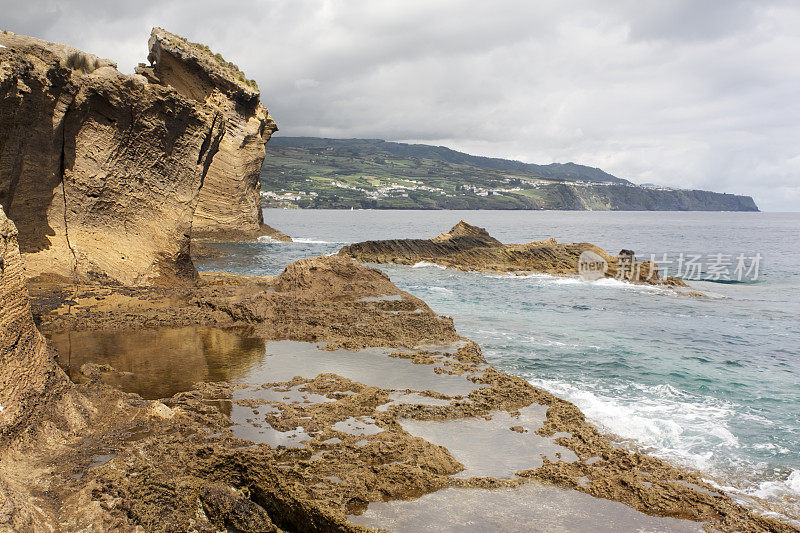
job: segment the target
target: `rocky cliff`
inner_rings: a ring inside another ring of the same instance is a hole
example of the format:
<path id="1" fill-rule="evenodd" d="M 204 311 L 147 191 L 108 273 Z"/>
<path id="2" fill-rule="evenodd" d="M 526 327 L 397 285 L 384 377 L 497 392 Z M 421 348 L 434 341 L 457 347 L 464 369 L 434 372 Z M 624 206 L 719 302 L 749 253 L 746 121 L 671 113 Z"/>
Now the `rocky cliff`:
<path id="1" fill-rule="evenodd" d="M 257 177 L 265 154 L 264 145 L 277 126 L 261 105 L 259 89 L 233 66 L 201 47 L 156 27 L 150 41 L 150 67 L 140 67 L 135 75 L 120 74 L 114 63 L 71 47 L 7 32 L 0 33 L 0 153 L 0 205 L 17 224 L 26 277 L 53 274 L 82 281 L 101 280 L 129 285 L 194 278 L 197 274 L 190 260 L 190 235 L 245 239 L 267 234 L 284 241 L 289 238 L 262 223 Z"/>
<path id="2" fill-rule="evenodd" d="M 150 83 L 142 76 L 120 74 L 111 62 L 66 46 L 3 32 L 0 39 L 0 103 L 0 204 L 17 224 L 27 277 L 50 273 L 81 279 L 101 279 L 124 284 L 144 284 L 163 277 L 192 277 L 196 274 L 189 258 L 189 236 L 200 187 L 223 135 L 220 112 L 198 104 L 170 88 Z"/>
<path id="3" fill-rule="evenodd" d="M 219 147 L 205 175 L 193 221 L 193 233 L 194 237 L 251 238 L 264 234 L 259 192 L 260 187 L 259 174 L 265 155 L 265 145 L 278 127 L 260 102 L 260 93 L 255 82 L 246 79 L 236 66 L 226 61 L 203 45 L 191 42 L 160 28 L 154 28 L 149 43 L 149 66 L 140 66 L 137 70 L 153 81 L 173 87 L 181 94 L 217 112 L 224 131 Z"/>
<path id="4" fill-rule="evenodd" d="M 586 185 L 556 184 L 544 188 L 545 196 L 541 204 L 535 207 L 541 209 L 587 210 L 675 211 L 759 211 L 751 196 L 738 195 L 699 190 L 667 189 L 660 189 L 618 184 Z"/>
<path id="5" fill-rule="evenodd" d="M 42 336 L 33 323 L 26 289 L 24 283 L 17 229 L 0 208 L 0 442 L 4 442 L 23 433 L 41 418 L 43 412 L 69 383 L 66 376 L 57 366 Z"/>

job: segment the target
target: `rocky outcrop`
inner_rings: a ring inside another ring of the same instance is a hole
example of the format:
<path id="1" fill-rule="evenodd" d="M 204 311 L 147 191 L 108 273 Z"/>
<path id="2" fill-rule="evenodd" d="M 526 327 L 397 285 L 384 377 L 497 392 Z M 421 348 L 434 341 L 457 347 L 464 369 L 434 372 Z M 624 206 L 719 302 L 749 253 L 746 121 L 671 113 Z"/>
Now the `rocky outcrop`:
<path id="1" fill-rule="evenodd" d="M 288 235 L 277 229 L 265 224 L 261 224 L 259 231 L 260 237 L 266 237 L 273 240 L 281 242 L 292 242 L 292 238 Z"/>
<path id="2" fill-rule="evenodd" d="M 140 66 L 137 70 L 152 81 L 173 87 L 181 94 L 218 113 L 224 134 L 204 178 L 193 220 L 193 236 L 230 240 L 237 238 L 253 238 L 269 233 L 267 228 L 262 228 L 263 220 L 261 211 L 259 174 L 265 155 L 265 145 L 277 127 L 265 108 L 260 103 L 260 93 L 255 82 L 246 79 L 236 66 L 213 54 L 206 46 L 191 42 L 160 28 L 154 28 L 149 42 L 149 66 Z"/>
<path id="3" fill-rule="evenodd" d="M 222 137 L 222 120 L 217 110 L 198 105 L 172 89 L 148 82 L 144 77 L 120 74 L 111 62 L 66 46 L 3 32 L 0 39 L 0 103 L 0 204 L 17 223 L 27 277 L 50 273 L 77 279 L 96 279 L 125 284 L 143 284 L 159 279 L 193 278 L 196 274 L 189 257 L 189 237 L 199 189 Z"/>
<path id="4" fill-rule="evenodd" d="M 490 236 L 488 232 L 483 228 L 470 225 L 462 220 L 448 232 L 443 233 L 430 240 L 439 243 L 450 241 L 457 238 L 463 242 L 466 237 L 476 245 L 495 246 L 503 244 L 496 239 Z"/>
<path id="5" fill-rule="evenodd" d="M 267 235 L 278 240 L 291 240 L 286 235 L 263 224 L 257 182 L 266 142 L 277 127 L 259 102 L 259 90 L 232 65 L 218 59 L 204 48 L 156 28 L 150 40 L 151 67 L 141 67 L 136 75 L 122 75 L 112 62 L 70 47 L 8 32 L 0 33 L 0 165 L 0 205 L 17 224 L 26 277 L 53 274 L 80 281 L 92 280 L 132 285 L 193 279 L 197 276 L 190 258 L 190 235 L 222 238 L 230 240 Z"/>
<path id="6" fill-rule="evenodd" d="M 356 297 L 389 296 L 401 293 L 385 273 L 377 269 L 365 268 L 349 258 L 342 256 L 323 256 L 298 261 L 290 264 L 272 284 L 273 289 L 282 293 L 290 293 L 318 299 L 334 300 L 349 299 Z"/>
<path id="7" fill-rule="evenodd" d="M 233 381 L 186 385 L 193 388 L 150 404 L 129 393 L 126 401 L 160 417 L 134 420 L 114 412 L 115 431 L 102 433 L 106 464 L 63 456 L 61 473 L 49 488 L 62 502 L 62 530 L 106 529 L 115 517 L 119 528 L 174 531 L 232 529 L 247 531 L 367 531 L 351 522 L 373 502 L 414 498 L 448 487 L 468 489 L 520 488 L 533 481 L 623 503 L 648 514 L 706 522 L 708 529 L 723 531 L 796 531 L 791 525 L 753 514 L 704 481 L 699 474 L 680 470 L 658 459 L 615 445 L 600 434 L 574 405 L 486 363 L 477 345 L 457 335 L 452 320 L 437 315 L 422 301 L 394 286 L 385 275 L 340 255 L 296 261 L 275 279 L 203 273 L 199 287 L 135 287 L 120 291 L 110 287 L 74 286 L 63 297 L 48 291 L 40 303 L 54 307 L 41 315 L 43 332 L 64 331 L 138 329 L 172 338 L 172 328 L 190 322 L 234 328 L 267 340 L 308 341 L 271 343 L 258 354 L 228 351 L 226 367 L 239 372 Z M 77 386 L 91 390 L 130 374 L 96 366 L 84 376 L 95 381 Z M 503 461 L 481 446 L 480 442 L 503 442 Z M 475 471 L 483 454 L 491 466 L 507 462 L 508 468 Z M 263 431 L 291 437 L 276 441 L 260 437 Z M 419 432 L 427 424 L 441 425 L 434 435 Z M 189 360 L 176 353 L 175 372 Z M 94 509 L 110 516 L 100 523 Z M 568 513 L 561 518 L 568 529 L 572 523 Z M 156 377 L 145 371 L 144 380 Z"/>
<path id="8" fill-rule="evenodd" d="M 590 253 L 604 264 L 601 276 L 621 279 L 626 281 L 675 286 L 686 286 L 681 280 L 674 278 L 661 279 L 656 265 L 647 261 L 639 261 L 627 254 L 614 257 L 601 248 L 588 243 L 558 244 L 554 238 L 524 244 L 504 244 L 490 236 L 486 230 L 461 221 L 449 231 L 431 239 L 410 239 L 375 241 L 367 241 L 343 247 L 339 253 L 353 258 L 362 263 L 391 263 L 411 265 L 421 262 L 428 262 L 451 268 L 462 270 L 492 272 L 536 272 L 554 275 L 578 275 L 580 258 L 584 252 Z"/>

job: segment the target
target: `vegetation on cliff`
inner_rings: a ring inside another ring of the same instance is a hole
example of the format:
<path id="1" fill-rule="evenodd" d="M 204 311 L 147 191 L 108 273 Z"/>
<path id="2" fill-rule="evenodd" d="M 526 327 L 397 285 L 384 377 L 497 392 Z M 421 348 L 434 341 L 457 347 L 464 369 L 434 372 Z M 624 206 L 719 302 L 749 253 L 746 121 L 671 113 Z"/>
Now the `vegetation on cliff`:
<path id="1" fill-rule="evenodd" d="M 756 211 L 757 207 L 750 197 L 702 191 L 638 186 L 598 169 L 572 163 L 537 165 L 502 159 L 473 156 L 442 147 L 415 145 L 367 139 L 327 139 L 304 137 L 276 137 L 270 143 L 268 156 L 261 171 L 262 195 L 267 206 L 282 207 L 323 208 L 434 209 L 551 209 L 574 210 L 717 210 Z"/>
<path id="2" fill-rule="evenodd" d="M 247 78 L 243 71 L 240 70 L 237 64 L 227 61 L 220 53 L 216 53 L 211 50 L 210 47 L 204 44 L 189 41 L 184 37 L 176 35 L 176 37 L 184 41 L 188 44 L 196 48 L 201 50 L 211 57 L 221 66 L 231 71 L 236 79 L 254 88 L 258 89 L 257 81 Z"/>

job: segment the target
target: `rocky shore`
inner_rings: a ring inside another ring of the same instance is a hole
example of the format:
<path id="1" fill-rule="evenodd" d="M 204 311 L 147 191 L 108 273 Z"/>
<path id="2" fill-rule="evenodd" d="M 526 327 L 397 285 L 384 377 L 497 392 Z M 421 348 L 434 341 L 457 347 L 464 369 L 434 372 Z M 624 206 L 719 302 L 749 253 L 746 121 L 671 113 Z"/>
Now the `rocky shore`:
<path id="1" fill-rule="evenodd" d="M 636 259 L 634 251 L 622 250 L 616 257 L 597 246 L 587 243 L 560 244 L 553 238 L 521 244 L 504 244 L 493 237 L 484 229 L 468 224 L 462 220 L 449 231 L 431 239 L 406 239 L 362 242 L 343 247 L 338 253 L 364 263 L 390 263 L 408 265 L 426 262 L 460 270 L 517 274 L 534 272 L 560 276 L 577 276 L 580 272 L 580 262 L 586 253 L 604 266 L 597 276 L 635 283 L 644 283 L 672 288 L 687 288 L 686 284 L 681 279 L 673 277 L 662 278 L 655 263 Z"/>
<path id="2" fill-rule="evenodd" d="M 72 385 L 55 366 L 30 322 L 25 325 L 38 366 L 33 375 L 54 375 L 59 384 L 26 425 L 4 425 L 4 450 L 1 459 L 6 526 L 18 529 L 49 526 L 69 530 L 90 527 L 178 531 L 234 527 L 242 531 L 297 530 L 361 531 L 353 522 L 373 502 L 414 498 L 446 488 L 512 489 L 538 482 L 622 503 L 649 515 L 702 522 L 722 531 L 792 531 L 791 526 L 753 514 L 694 475 L 647 456 L 615 447 L 587 423 L 577 407 L 485 364 L 478 346 L 456 334 L 451 320 L 436 315 L 422 301 L 397 289 L 384 274 L 339 256 L 300 260 L 275 279 L 204 273 L 195 287 L 176 288 L 30 284 L 34 316 L 47 336 L 102 330 L 132 336 L 143 330 L 168 332 L 170 328 L 197 325 L 242 333 L 267 343 L 250 379 L 198 383 L 167 398 L 149 399 L 119 390 L 126 373 L 105 365 L 83 364 Z M 3 397 L 8 413 L 18 400 Z M 660 524 L 681 529 L 685 522 Z M 471 446 L 478 437 L 486 447 Z"/>
<path id="3" fill-rule="evenodd" d="M 271 124 L 253 86 L 228 63 L 214 63 L 205 48 L 156 28 L 150 43 L 152 65 L 133 76 L 120 75 L 109 62 L 70 48 L 3 33 L 0 54 L 0 120 L 10 131 L 29 135 L 0 137 L 0 531 L 360 531 L 397 525 L 380 511 L 398 501 L 411 505 L 431 496 L 442 497 L 454 520 L 475 500 L 499 499 L 493 511 L 513 507 L 524 514 L 493 523 L 507 529 L 563 515 L 555 525 L 566 530 L 647 528 L 683 531 L 798 531 L 787 523 L 753 513 L 690 472 L 641 453 L 616 447 L 590 424 L 576 406 L 486 363 L 477 344 L 458 335 L 450 318 L 437 315 L 421 300 L 397 288 L 383 272 L 358 264 L 372 247 L 294 262 L 275 278 L 196 272 L 190 256 L 191 238 L 245 229 L 249 237 L 262 231 L 262 221 L 247 214 L 248 226 L 227 216 L 221 203 L 249 190 L 249 173 L 231 177 L 225 169 L 256 160 Z M 476 228 L 463 224 L 431 241 L 397 241 L 396 250 L 420 250 L 420 257 L 452 257 L 452 267 L 467 259 L 505 272 L 533 256 L 541 268 L 564 273 L 588 245 L 503 245 Z M 226 136 L 250 146 L 241 155 L 224 143 Z M 218 184 L 203 201 L 203 188 L 216 179 Z M 555 516 L 545 503 L 554 501 L 563 513 Z"/>

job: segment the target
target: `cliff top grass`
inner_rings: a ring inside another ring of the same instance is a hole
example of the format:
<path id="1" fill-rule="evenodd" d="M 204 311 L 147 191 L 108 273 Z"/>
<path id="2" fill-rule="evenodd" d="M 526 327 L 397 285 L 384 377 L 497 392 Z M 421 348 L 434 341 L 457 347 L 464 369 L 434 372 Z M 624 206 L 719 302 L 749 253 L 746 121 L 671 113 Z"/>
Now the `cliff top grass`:
<path id="1" fill-rule="evenodd" d="M 202 43 L 193 42 L 182 36 L 170 32 L 161 28 L 154 28 L 151 43 L 153 38 L 167 45 L 175 51 L 179 50 L 182 54 L 194 57 L 213 71 L 217 70 L 221 76 L 227 78 L 231 81 L 257 93 L 259 89 L 256 81 L 248 78 L 235 63 L 228 61 L 219 53 L 215 53 L 209 46 Z"/>
<path id="2" fill-rule="evenodd" d="M 220 53 L 214 53 L 207 45 L 200 43 L 188 41 L 185 37 L 177 36 L 189 45 L 202 51 L 215 60 L 222 68 L 230 71 L 236 79 L 249 86 L 258 89 L 258 86 L 256 81 L 252 79 L 248 79 L 235 63 L 227 61 Z"/>

